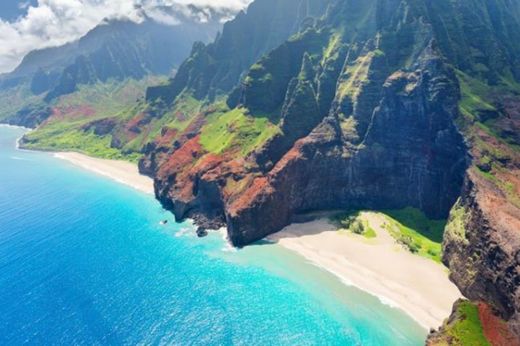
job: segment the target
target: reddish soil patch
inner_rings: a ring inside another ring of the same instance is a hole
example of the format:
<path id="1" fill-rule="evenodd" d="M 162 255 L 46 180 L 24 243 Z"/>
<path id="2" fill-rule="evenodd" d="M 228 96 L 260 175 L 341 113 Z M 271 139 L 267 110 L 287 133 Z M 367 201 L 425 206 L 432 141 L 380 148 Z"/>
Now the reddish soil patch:
<path id="1" fill-rule="evenodd" d="M 167 147 L 171 146 L 175 139 L 176 139 L 178 135 L 178 131 L 177 129 L 173 129 L 165 128 L 159 136 L 155 139 L 155 143 L 156 143 L 158 147 Z"/>
<path id="2" fill-rule="evenodd" d="M 181 112 L 177 112 L 175 115 L 176 119 L 177 119 L 182 122 L 183 122 L 187 120 L 187 118 L 185 114 Z"/>
<path id="3" fill-rule="evenodd" d="M 501 319 L 493 314 L 492 310 L 487 304 L 483 303 L 479 303 L 478 306 L 479 312 L 479 316 L 482 323 L 484 334 L 490 343 L 494 346 L 520 346 L 520 342 L 512 335 L 507 327 L 506 323 Z"/>
<path id="4" fill-rule="evenodd" d="M 90 117 L 95 116 L 96 112 L 94 108 L 88 105 L 77 105 L 79 106 L 56 107 L 52 109 L 52 113 L 51 117 L 55 119 L 61 120 L 66 119 L 73 119 L 86 117 Z"/>
<path id="5" fill-rule="evenodd" d="M 188 134 L 191 133 L 200 133 L 200 131 L 206 122 L 205 118 L 199 115 L 194 118 L 194 119 L 188 126 L 185 130 L 184 133 Z"/>
<path id="6" fill-rule="evenodd" d="M 134 117 L 126 124 L 125 129 L 128 131 L 134 131 L 131 129 L 137 128 L 140 126 L 141 122 L 144 118 L 145 115 L 142 112 Z"/>
<path id="7" fill-rule="evenodd" d="M 268 179 L 265 177 L 259 177 L 254 179 L 254 180 L 250 187 L 238 198 L 237 198 L 229 208 L 229 212 L 233 215 L 238 215 L 239 211 L 245 209 L 252 204 L 257 199 L 259 195 L 272 193 L 272 188 L 269 183 Z"/>
<path id="8" fill-rule="evenodd" d="M 177 173 L 190 166 L 199 158 L 203 150 L 199 142 L 200 136 L 197 136 L 189 140 L 171 155 L 166 163 L 162 165 L 158 172 L 159 176 L 164 177 L 170 174 Z"/>
<path id="9" fill-rule="evenodd" d="M 213 170 L 220 166 L 225 160 L 220 156 L 215 154 L 207 154 L 199 160 L 195 166 L 191 169 L 190 174 L 204 174 L 205 178 L 211 178 L 206 174 Z M 212 180 L 208 179 L 206 180 Z"/>
<path id="10" fill-rule="evenodd" d="M 283 170 L 286 166 L 292 162 L 301 158 L 302 156 L 302 149 L 307 142 L 306 138 L 297 141 L 294 145 L 279 161 L 275 166 L 271 172 L 271 175 L 275 175 Z"/>

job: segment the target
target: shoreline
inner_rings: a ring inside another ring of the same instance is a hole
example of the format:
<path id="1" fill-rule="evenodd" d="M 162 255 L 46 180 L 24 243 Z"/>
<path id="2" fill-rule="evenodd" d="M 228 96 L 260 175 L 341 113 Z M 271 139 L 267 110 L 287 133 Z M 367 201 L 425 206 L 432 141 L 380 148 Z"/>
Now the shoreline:
<path id="1" fill-rule="evenodd" d="M 303 260 L 335 276 L 343 285 L 355 287 L 378 298 L 384 304 L 401 310 L 427 330 L 439 327 L 451 312 L 452 303 L 461 296 L 456 286 L 449 281 L 446 268 L 430 260 L 412 254 L 405 250 L 378 224 L 377 215 L 372 215 L 370 222 L 377 234 L 377 240 L 368 240 L 361 236 L 341 233 L 325 219 L 291 225 L 265 239 L 271 243 L 277 244 L 301 256 Z M 129 162 L 96 158 L 75 152 L 49 152 L 56 158 L 67 161 L 76 166 L 148 194 L 154 194 L 153 180 L 140 174 L 136 165 Z M 399 272 L 404 272 L 406 276 L 412 275 L 413 280 L 397 280 Z M 23 128 L 23 127 L 0 124 L 0 126 Z M 394 270 L 387 267 L 390 262 Z M 226 234 L 220 230 L 224 239 Z"/>
<path id="2" fill-rule="evenodd" d="M 314 265 L 332 274 L 347 286 L 353 286 L 376 297 L 384 304 L 403 311 L 425 329 L 438 328 L 451 313 L 453 303 L 462 296 L 456 286 L 449 280 L 447 268 L 431 260 L 412 254 L 399 245 L 383 228 L 384 219 L 379 214 L 366 212 L 363 216 L 377 233 L 377 237 L 369 240 L 363 237 L 339 230 L 325 219 L 299 224 L 292 224 L 278 233 L 268 236 L 268 241 L 279 245 L 298 254 Z"/>
<path id="3" fill-rule="evenodd" d="M 111 179 L 119 183 L 126 185 L 144 193 L 154 195 L 154 190 L 153 179 L 140 174 L 136 165 L 129 162 L 123 161 L 105 159 L 95 158 L 76 152 L 56 152 L 52 154 L 56 158 L 67 161 L 77 166 L 89 171 Z"/>
<path id="4" fill-rule="evenodd" d="M 14 128 L 23 129 L 29 131 L 33 129 L 26 127 L 17 125 L 13 125 L 4 123 L 0 123 L 0 127 Z"/>
<path id="5" fill-rule="evenodd" d="M 0 123 L 0 127 L 23 130 L 26 132 L 23 134 L 31 132 L 33 129 L 22 126 L 6 124 L 7 123 Z M 20 140 L 21 140 L 23 136 L 17 138 L 15 144 L 16 149 L 19 150 L 25 150 L 20 147 Z"/>
<path id="6" fill-rule="evenodd" d="M 105 177 L 124 185 L 134 188 L 134 189 L 147 194 L 154 195 L 154 183 L 152 178 L 140 174 L 137 165 L 126 161 L 97 158 L 73 151 L 65 152 L 59 152 L 47 150 L 27 149 L 20 146 L 20 140 L 24 137 L 22 136 L 16 139 L 15 150 L 23 151 L 48 153 L 59 159 L 66 161 L 76 166 L 91 172 Z M 4 127 L 9 128 L 25 130 L 25 134 L 31 132 L 33 129 L 21 126 L 0 123 L 0 127 Z"/>
<path id="7" fill-rule="evenodd" d="M 462 296 L 455 285 L 449 281 L 446 268 L 432 261 L 410 253 L 399 245 L 380 225 L 381 221 L 374 214 L 370 221 L 377 234 L 376 240 L 368 240 L 363 237 L 350 234 L 339 234 L 337 228 L 324 219 L 298 224 L 292 224 L 278 233 L 268 236 L 267 241 L 277 244 L 299 255 L 304 260 L 335 276 L 343 285 L 355 287 L 378 298 L 382 304 L 399 309 L 409 316 L 425 329 L 438 328 L 450 314 L 453 302 Z M 153 194 L 153 179 L 140 175 L 136 166 L 128 162 L 95 158 L 75 152 L 59 152 L 52 155 L 57 158 L 67 161 L 86 170 L 103 176 L 148 194 Z M 405 280 L 399 274 L 404 272 Z M 391 263 L 391 268 L 386 264 Z"/>

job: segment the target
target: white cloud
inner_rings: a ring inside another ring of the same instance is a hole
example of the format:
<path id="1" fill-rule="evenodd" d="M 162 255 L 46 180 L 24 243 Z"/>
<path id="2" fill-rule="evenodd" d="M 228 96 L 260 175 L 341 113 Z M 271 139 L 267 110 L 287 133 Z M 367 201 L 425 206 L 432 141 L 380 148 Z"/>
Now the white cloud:
<path id="1" fill-rule="evenodd" d="M 105 18 L 128 18 L 135 21 L 141 21 L 140 8 L 145 9 L 153 18 L 167 24 L 173 25 L 178 24 L 177 20 L 166 12 L 154 9 L 158 6 L 175 6 L 181 8 L 185 5 L 191 4 L 204 7 L 210 7 L 215 9 L 235 12 L 245 7 L 252 0 L 38 0 L 38 4 L 34 6 L 27 6 L 27 14 L 13 22 L 4 21 L 0 19 L 0 73 L 8 72 L 15 68 L 26 54 L 32 50 L 61 45 L 77 39 L 101 22 Z M 203 16 L 199 19 L 203 21 L 208 19 Z"/>

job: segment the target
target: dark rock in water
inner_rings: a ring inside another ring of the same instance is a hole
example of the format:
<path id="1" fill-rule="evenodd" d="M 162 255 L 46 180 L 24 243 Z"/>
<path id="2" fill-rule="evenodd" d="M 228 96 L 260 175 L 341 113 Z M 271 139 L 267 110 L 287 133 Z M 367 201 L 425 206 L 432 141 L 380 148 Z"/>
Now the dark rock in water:
<path id="1" fill-rule="evenodd" d="M 208 231 L 204 228 L 200 227 L 198 227 L 196 233 L 199 238 L 202 238 L 207 236 L 208 235 Z"/>

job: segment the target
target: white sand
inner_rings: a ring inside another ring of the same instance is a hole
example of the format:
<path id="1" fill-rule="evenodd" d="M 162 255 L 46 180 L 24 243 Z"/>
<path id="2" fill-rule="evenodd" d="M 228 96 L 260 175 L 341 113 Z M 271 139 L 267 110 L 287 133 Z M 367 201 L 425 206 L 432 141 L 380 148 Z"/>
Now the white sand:
<path id="1" fill-rule="evenodd" d="M 303 224 L 294 224 L 275 234 L 268 237 L 268 239 L 298 253 L 314 264 L 334 274 L 346 284 L 355 286 L 378 297 L 383 303 L 402 309 L 426 329 L 432 327 L 437 328 L 450 315 L 453 302 L 461 296 L 456 286 L 449 281 L 446 267 L 432 261 L 412 254 L 397 244 L 382 226 L 384 219 L 381 215 L 374 213 L 363 213 L 362 217 L 366 218 L 378 236 L 374 239 L 368 240 L 361 236 L 340 232 L 326 220 L 315 221 Z M 78 153 L 68 152 L 54 154 L 58 158 L 66 160 L 85 169 L 107 177 L 146 193 L 153 194 L 153 179 L 140 175 L 136 165 L 127 162 L 94 158 Z"/>
<path id="2" fill-rule="evenodd" d="M 378 297 L 382 302 L 401 309 L 426 329 L 439 327 L 450 314 L 453 302 L 462 296 L 456 286 L 449 281 L 447 268 L 433 261 L 411 254 L 396 242 L 383 227 L 384 217 L 376 213 L 363 213 L 362 217 L 368 220 L 371 226 L 377 232 L 377 237 L 369 240 L 363 237 L 338 230 L 326 220 L 322 220 L 301 224 L 294 224 L 267 238 L 298 253 L 314 264 L 330 272 L 340 278 L 346 284 L 355 286 Z"/>
<path id="3" fill-rule="evenodd" d="M 71 152 L 63 152 L 59 153 L 54 153 L 55 157 L 66 160 L 80 167 L 104 176 L 148 194 L 154 194 L 153 180 L 150 178 L 139 174 L 138 169 L 136 165 L 125 161 L 109 160 L 90 157 L 79 153 Z"/>

